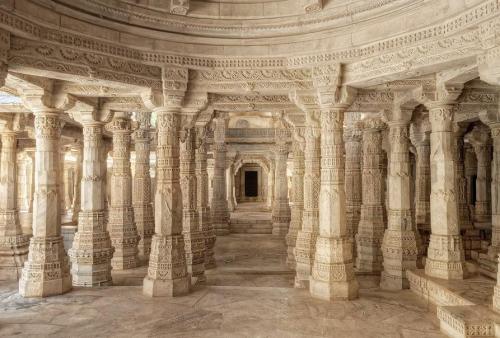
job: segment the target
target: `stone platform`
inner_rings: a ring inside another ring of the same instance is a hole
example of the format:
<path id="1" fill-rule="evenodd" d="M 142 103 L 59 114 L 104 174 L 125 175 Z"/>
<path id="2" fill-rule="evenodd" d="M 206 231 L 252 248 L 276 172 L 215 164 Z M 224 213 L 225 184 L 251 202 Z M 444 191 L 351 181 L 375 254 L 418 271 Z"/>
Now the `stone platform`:
<path id="1" fill-rule="evenodd" d="M 416 270 L 412 271 L 407 271 L 407 276 L 410 283 L 410 289 L 428 303 L 430 309 L 436 312 L 442 332 L 453 338 L 478 337 L 500 337 L 500 316 L 492 310 L 491 304 L 495 281 L 477 273 L 464 280 L 460 280 L 448 281 L 426 276 L 423 270 Z"/>

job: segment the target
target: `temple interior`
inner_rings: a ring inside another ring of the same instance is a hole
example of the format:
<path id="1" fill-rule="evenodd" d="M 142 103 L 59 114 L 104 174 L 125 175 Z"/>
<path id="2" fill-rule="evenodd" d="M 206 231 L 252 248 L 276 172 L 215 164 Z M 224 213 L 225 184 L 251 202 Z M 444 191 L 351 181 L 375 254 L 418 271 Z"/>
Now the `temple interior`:
<path id="1" fill-rule="evenodd" d="M 399 337 L 500 338 L 500 0 L 0 0 L 0 337 Z"/>

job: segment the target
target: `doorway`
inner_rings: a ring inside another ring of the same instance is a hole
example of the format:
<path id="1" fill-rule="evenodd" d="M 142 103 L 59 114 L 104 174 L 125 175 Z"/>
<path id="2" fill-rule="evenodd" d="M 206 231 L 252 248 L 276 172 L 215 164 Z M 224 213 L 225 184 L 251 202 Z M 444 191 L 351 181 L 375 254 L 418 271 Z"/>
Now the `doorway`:
<path id="1" fill-rule="evenodd" d="M 248 197 L 256 197 L 259 195 L 258 186 L 259 185 L 258 178 L 258 172 L 256 171 L 245 171 L 245 196 Z"/>

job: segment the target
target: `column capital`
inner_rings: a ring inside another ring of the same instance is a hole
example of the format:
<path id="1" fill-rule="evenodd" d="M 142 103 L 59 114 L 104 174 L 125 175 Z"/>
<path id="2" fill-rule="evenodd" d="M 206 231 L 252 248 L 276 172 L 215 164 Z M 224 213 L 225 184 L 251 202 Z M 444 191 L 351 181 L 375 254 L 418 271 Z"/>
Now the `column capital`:
<path id="1" fill-rule="evenodd" d="M 381 116 L 378 116 L 374 117 L 366 117 L 356 123 L 358 127 L 359 128 L 364 132 L 379 132 L 385 129 L 386 127 L 386 123 L 382 120 Z"/>

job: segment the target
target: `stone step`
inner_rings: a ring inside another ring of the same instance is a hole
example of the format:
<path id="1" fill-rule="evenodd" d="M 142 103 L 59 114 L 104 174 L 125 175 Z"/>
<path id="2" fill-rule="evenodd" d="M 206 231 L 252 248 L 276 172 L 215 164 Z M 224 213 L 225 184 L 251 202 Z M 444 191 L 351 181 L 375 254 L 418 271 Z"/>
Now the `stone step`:
<path id="1" fill-rule="evenodd" d="M 441 331 L 451 337 L 458 338 L 496 337 L 500 322 L 500 317 L 495 313 L 486 307 L 481 305 L 468 305 L 463 306 L 439 306 L 437 309 L 437 316 L 440 322 Z"/>

